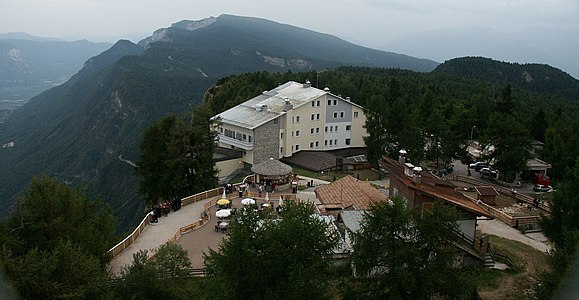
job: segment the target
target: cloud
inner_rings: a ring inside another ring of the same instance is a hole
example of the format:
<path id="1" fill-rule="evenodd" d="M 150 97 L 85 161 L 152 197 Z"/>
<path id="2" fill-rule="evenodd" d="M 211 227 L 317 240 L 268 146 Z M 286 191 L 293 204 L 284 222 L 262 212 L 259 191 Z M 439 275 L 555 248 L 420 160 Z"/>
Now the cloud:
<path id="1" fill-rule="evenodd" d="M 204 1 L 178 0 L 167 1 L 147 0 L 7 0 L 0 3 L 0 28 L 4 31 L 22 31 L 45 36 L 87 36 L 102 35 L 117 36 L 130 32 L 150 32 L 183 19 L 195 20 L 226 13 L 231 14 L 258 17 L 332 34 L 369 45 L 377 45 L 412 32 L 448 28 L 481 26 L 490 27 L 500 31 L 513 31 L 531 27 L 579 27 L 579 1 L 575 0 L 372 0 L 344 0 L 324 1 L 320 0 L 266 1 L 251 0 L 239 1 L 222 0 Z"/>

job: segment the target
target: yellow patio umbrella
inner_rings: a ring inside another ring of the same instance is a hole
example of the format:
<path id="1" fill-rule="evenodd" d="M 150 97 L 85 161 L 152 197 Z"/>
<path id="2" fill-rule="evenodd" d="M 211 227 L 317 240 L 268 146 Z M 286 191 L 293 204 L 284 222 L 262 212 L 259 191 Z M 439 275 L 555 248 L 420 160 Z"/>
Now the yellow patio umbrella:
<path id="1" fill-rule="evenodd" d="M 226 205 L 230 203 L 230 200 L 223 198 L 221 199 L 219 199 L 216 203 L 219 205 Z"/>

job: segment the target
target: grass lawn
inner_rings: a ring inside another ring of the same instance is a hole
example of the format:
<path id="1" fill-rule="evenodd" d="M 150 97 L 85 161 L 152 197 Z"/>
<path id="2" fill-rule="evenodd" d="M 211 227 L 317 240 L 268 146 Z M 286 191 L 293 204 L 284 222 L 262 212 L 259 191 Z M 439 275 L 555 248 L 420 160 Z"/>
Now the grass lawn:
<path id="1" fill-rule="evenodd" d="M 482 299 L 534 299 L 534 287 L 538 282 L 539 274 L 548 270 L 547 254 L 519 242 L 491 235 L 491 242 L 495 252 L 508 257 L 514 262 L 514 268 L 502 271 L 489 269 L 481 270 L 477 274 L 472 277 L 475 281 Z"/>

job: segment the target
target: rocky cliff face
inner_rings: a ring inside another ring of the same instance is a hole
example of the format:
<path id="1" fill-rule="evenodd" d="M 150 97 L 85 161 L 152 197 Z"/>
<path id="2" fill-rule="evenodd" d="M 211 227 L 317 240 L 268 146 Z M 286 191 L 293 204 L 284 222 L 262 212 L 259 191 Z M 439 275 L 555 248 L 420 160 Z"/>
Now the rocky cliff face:
<path id="1" fill-rule="evenodd" d="M 199 29 L 204 28 L 216 22 L 217 18 L 213 17 L 203 19 L 196 21 L 188 20 L 184 20 L 173 24 L 168 28 L 162 28 L 155 31 L 151 36 L 141 40 L 138 44 L 147 49 L 151 43 L 158 42 L 172 42 L 173 40 L 169 34 L 171 28 L 187 30 L 188 31 L 193 31 Z"/>

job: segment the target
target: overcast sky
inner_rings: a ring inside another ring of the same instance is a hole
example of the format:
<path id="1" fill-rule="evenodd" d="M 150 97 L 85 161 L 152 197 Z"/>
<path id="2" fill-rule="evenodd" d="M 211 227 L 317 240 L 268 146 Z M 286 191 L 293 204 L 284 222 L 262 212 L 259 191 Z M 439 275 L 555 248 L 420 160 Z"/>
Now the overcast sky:
<path id="1" fill-rule="evenodd" d="M 317 0 L 269 1 L 259 0 L 237 1 L 213 0 L 207 1 L 183 0 L 0 0 L 0 32 L 26 32 L 38 36 L 71 39 L 86 38 L 92 40 L 115 42 L 120 37 L 135 37 L 131 33 L 148 35 L 158 28 L 167 27 L 172 23 L 185 19 L 194 20 L 225 14 L 259 17 L 338 36 L 347 40 L 367 46 L 377 46 L 410 33 L 438 29 L 462 27 L 489 27 L 506 33 L 530 27 L 565 28 L 579 28 L 579 0 L 335 0 L 321 1 Z"/>

